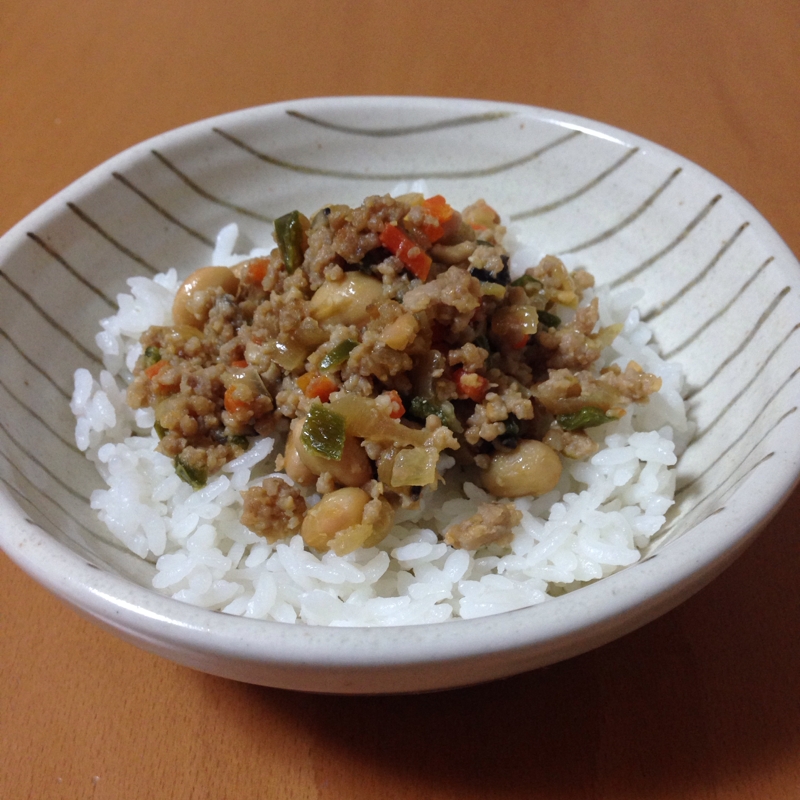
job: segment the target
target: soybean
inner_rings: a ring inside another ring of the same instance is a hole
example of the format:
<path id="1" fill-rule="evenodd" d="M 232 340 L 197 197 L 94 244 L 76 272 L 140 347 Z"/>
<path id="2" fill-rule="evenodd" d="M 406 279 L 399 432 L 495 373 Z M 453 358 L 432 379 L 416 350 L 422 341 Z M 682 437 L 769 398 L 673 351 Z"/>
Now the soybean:
<path id="1" fill-rule="evenodd" d="M 219 287 L 227 294 L 236 295 L 239 285 L 239 280 L 230 268 L 224 267 L 204 267 L 193 272 L 183 283 L 179 288 L 174 299 L 172 311 L 174 322 L 179 325 L 197 326 L 198 323 L 203 323 L 207 320 L 210 306 L 193 310 L 190 303 L 196 293 Z"/>
<path id="2" fill-rule="evenodd" d="M 512 498 L 526 496 L 540 496 L 554 489 L 558 483 L 562 473 L 562 463 L 557 453 L 539 440 L 524 440 L 511 451 L 507 453 L 497 453 L 492 457 L 489 467 L 483 474 L 483 486 L 494 496 Z"/>
<path id="3" fill-rule="evenodd" d="M 330 542 L 336 534 L 362 522 L 365 507 L 371 498 L 367 491 L 354 487 L 347 487 L 325 494 L 321 501 L 306 513 L 301 529 L 301 534 L 306 544 L 319 550 L 327 550 Z"/>
<path id="4" fill-rule="evenodd" d="M 383 287 L 381 281 L 358 272 L 349 272 L 341 282 L 327 281 L 318 288 L 309 304 L 309 314 L 319 322 L 331 325 L 362 325 L 370 319 L 367 306 L 379 302 L 383 297 Z"/>

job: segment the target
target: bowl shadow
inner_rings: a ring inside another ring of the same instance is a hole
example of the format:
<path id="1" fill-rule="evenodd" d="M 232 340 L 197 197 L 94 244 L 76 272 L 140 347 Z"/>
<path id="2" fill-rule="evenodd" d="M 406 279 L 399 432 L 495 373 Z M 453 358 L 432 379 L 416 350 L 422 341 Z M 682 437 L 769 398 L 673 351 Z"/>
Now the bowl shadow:
<path id="1" fill-rule="evenodd" d="M 250 736 L 267 740 L 261 727 L 278 715 L 301 727 L 321 797 L 476 797 L 583 798 L 590 796 L 624 798 L 688 796 L 700 788 L 742 784 L 774 771 L 782 759 L 800 748 L 800 650 L 795 633 L 800 629 L 800 595 L 796 587 L 800 490 L 796 490 L 754 547 L 706 589 L 674 611 L 639 630 L 594 652 L 512 678 L 474 687 L 424 695 L 351 697 L 302 694 L 226 682 L 235 700 L 263 710 L 242 718 Z M 196 679 L 217 695 L 220 679 L 197 674 Z"/>

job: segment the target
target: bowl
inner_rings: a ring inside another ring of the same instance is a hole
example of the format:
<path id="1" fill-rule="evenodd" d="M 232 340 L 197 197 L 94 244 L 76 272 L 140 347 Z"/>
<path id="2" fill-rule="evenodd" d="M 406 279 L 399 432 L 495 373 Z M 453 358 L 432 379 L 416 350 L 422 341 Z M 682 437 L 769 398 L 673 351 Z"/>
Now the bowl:
<path id="1" fill-rule="evenodd" d="M 800 314 L 798 261 L 756 210 L 726 185 L 693 163 L 655 144 L 600 123 L 540 108 L 474 100 L 397 97 L 307 99 L 240 111 L 180 128 L 133 147 L 90 172 L 39 208 L 0 239 L 0 385 L 0 545 L 19 566 L 75 610 L 130 642 L 187 666 L 245 682 L 316 692 L 367 693 L 423 691 L 470 684 L 533 669 L 597 647 L 657 617 L 694 593 L 732 562 L 774 513 L 797 479 L 800 456 L 796 338 Z M 398 628 L 323 628 L 239 618 L 182 604 L 149 588 L 153 567 L 122 549 L 94 516 L 88 498 L 101 479 L 75 446 L 69 402 L 75 368 L 101 365 L 94 341 L 98 319 L 109 314 L 127 278 L 186 264 L 189 269 L 208 260 L 216 231 L 232 220 L 253 242 L 270 238 L 272 218 L 292 208 L 313 209 L 333 199 L 350 204 L 418 177 L 458 207 L 483 196 L 507 215 L 541 251 L 580 257 L 602 282 L 640 287 L 645 293 L 639 305 L 664 354 L 684 365 L 689 413 L 698 429 L 677 466 L 677 497 L 666 527 L 636 565 L 547 603 L 486 618 Z"/>

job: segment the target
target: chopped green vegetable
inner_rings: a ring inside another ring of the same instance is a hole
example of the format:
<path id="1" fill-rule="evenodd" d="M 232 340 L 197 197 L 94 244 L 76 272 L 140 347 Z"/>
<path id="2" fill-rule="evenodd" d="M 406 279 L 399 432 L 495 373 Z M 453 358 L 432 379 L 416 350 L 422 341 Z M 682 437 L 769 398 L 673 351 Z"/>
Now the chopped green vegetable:
<path id="1" fill-rule="evenodd" d="M 561 324 L 561 320 L 558 316 L 546 311 L 537 311 L 538 319 L 546 328 L 557 328 Z"/>
<path id="2" fill-rule="evenodd" d="M 617 419 L 616 416 L 606 414 L 602 409 L 592 406 L 588 406 L 575 413 L 557 415 L 556 420 L 558 424 L 563 430 L 568 431 L 581 430 L 590 427 L 598 426 Z"/>
<path id="3" fill-rule="evenodd" d="M 144 352 L 144 367 L 146 368 L 152 366 L 161 360 L 161 354 L 159 348 L 154 346 L 148 346 Z"/>
<path id="4" fill-rule="evenodd" d="M 238 446 L 242 448 L 246 451 L 250 448 L 250 441 L 247 436 L 239 435 L 234 435 L 229 437 L 228 438 L 228 443 L 233 446 Z"/>
<path id="5" fill-rule="evenodd" d="M 511 286 L 519 286 L 526 287 L 532 284 L 536 284 L 539 287 L 543 287 L 543 283 L 539 280 L 527 274 L 523 274 L 523 275 L 511 282 Z"/>
<path id="6" fill-rule="evenodd" d="M 520 428 L 518 419 L 514 414 L 510 414 L 504 422 L 505 428 L 504 432 L 498 439 L 500 444 L 509 448 L 514 448 L 518 443 Z"/>
<path id="7" fill-rule="evenodd" d="M 303 444 L 310 453 L 332 460 L 341 460 L 345 442 L 346 422 L 344 417 L 321 403 L 314 403 L 307 414 L 300 437 Z"/>
<path id="8" fill-rule="evenodd" d="M 207 481 L 207 470 L 204 468 L 193 467 L 183 462 L 180 455 L 176 457 L 174 464 L 176 473 L 179 478 L 190 485 L 195 489 L 203 488 Z"/>
<path id="9" fill-rule="evenodd" d="M 456 417 L 453 405 L 447 401 L 440 403 L 418 396 L 412 399 L 409 408 L 408 412 L 411 417 L 424 421 L 431 415 L 435 415 L 441 419 L 442 423 L 457 433 L 463 432 L 463 428 Z"/>
<path id="10" fill-rule="evenodd" d="M 358 342 L 348 338 L 337 345 L 323 357 L 320 363 L 320 370 L 326 371 L 338 366 L 346 361 L 353 349 L 358 346 Z"/>
<path id="11" fill-rule="evenodd" d="M 305 239 L 305 230 L 302 222 L 303 218 L 299 211 L 295 210 L 276 219 L 274 223 L 275 238 L 287 269 L 290 274 L 302 265 Z"/>
<path id="12" fill-rule="evenodd" d="M 165 428 L 156 420 L 154 424 L 154 429 L 159 439 L 163 439 L 167 432 Z"/>

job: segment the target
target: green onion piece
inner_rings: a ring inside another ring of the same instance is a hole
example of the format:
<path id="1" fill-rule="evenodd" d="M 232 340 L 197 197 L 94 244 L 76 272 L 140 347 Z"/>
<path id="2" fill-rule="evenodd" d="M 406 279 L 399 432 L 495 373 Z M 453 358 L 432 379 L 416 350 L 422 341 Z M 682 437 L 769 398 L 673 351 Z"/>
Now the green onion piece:
<path id="1" fill-rule="evenodd" d="M 416 395 L 411 401 L 408 412 L 411 417 L 424 421 L 431 415 L 435 415 L 441 419 L 442 423 L 457 433 L 463 432 L 463 428 L 456 417 L 454 408 L 451 402 L 445 401 L 440 404 L 428 399 Z"/>
<path id="2" fill-rule="evenodd" d="M 157 363 L 161 360 L 161 354 L 159 348 L 154 346 L 148 346 L 144 352 L 144 367 L 147 368 Z"/>
<path id="3" fill-rule="evenodd" d="M 537 313 L 538 319 L 546 328 L 557 328 L 561 323 L 561 318 L 547 311 L 538 311 Z"/>
<path id="4" fill-rule="evenodd" d="M 302 223 L 302 215 L 296 210 L 277 218 L 274 223 L 275 238 L 288 272 L 292 273 L 303 263 L 303 248 L 305 237 L 305 233 Z"/>
<path id="5" fill-rule="evenodd" d="M 233 446 L 238 446 L 242 448 L 246 451 L 250 448 L 250 441 L 247 436 L 239 435 L 235 435 L 228 437 L 228 443 Z"/>
<path id="6" fill-rule="evenodd" d="M 320 403 L 314 403 L 307 414 L 300 436 L 302 444 L 311 454 L 318 455 L 331 460 L 341 461 L 344 446 L 346 425 L 344 416 L 333 411 L 328 407 Z"/>
<path id="7" fill-rule="evenodd" d="M 617 419 L 616 416 L 606 414 L 602 409 L 592 406 L 588 406 L 575 413 L 558 415 L 555 417 L 558 424 L 563 430 L 568 431 L 581 430 L 590 427 L 598 426 Z"/>
<path id="8" fill-rule="evenodd" d="M 493 243 L 486 240 L 478 239 L 476 239 L 475 242 L 478 245 L 491 246 L 489 247 L 494 246 Z"/>
<path id="9" fill-rule="evenodd" d="M 203 488 L 207 481 L 207 470 L 204 468 L 197 468 L 186 464 L 181 458 L 181 456 L 177 456 L 174 463 L 176 473 L 179 478 L 190 485 L 195 489 Z"/>
<path id="10" fill-rule="evenodd" d="M 338 366 L 347 360 L 353 349 L 358 346 L 358 342 L 348 338 L 337 345 L 323 357 L 320 363 L 320 370 L 326 371 Z"/>
<path id="11" fill-rule="evenodd" d="M 167 432 L 165 428 L 156 420 L 154 424 L 154 429 L 158 436 L 159 440 L 163 439 Z"/>
<path id="12" fill-rule="evenodd" d="M 526 287 L 532 284 L 536 284 L 540 287 L 543 287 L 543 283 L 539 280 L 527 274 L 523 274 L 523 275 L 511 282 L 511 286 L 517 286 Z"/>

